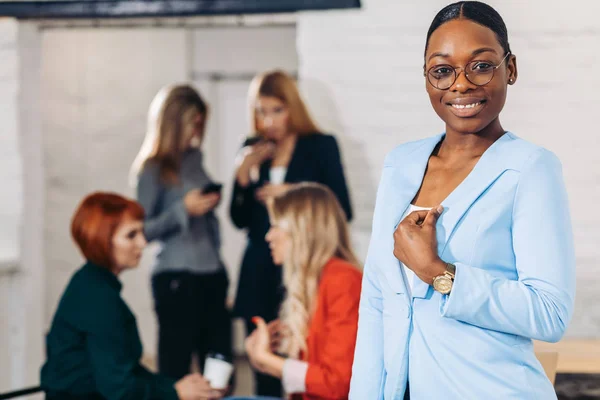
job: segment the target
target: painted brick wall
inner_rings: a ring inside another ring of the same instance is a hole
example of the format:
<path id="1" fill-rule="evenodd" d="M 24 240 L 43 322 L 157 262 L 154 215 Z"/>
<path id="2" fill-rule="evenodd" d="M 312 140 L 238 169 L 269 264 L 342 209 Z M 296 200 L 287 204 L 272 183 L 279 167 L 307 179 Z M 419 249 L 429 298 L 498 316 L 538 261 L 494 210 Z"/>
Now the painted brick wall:
<path id="1" fill-rule="evenodd" d="M 0 119 L 4 122 L 0 134 L 0 181 L 3 189 L 0 201 L 0 369 L 0 392 L 13 388 L 37 384 L 39 367 L 43 357 L 43 337 L 45 326 L 43 319 L 44 289 L 44 264 L 41 255 L 41 232 L 43 201 L 43 182 L 41 178 L 41 149 L 38 108 L 39 70 L 39 38 L 37 29 L 34 25 L 4 18 L 0 21 Z"/>
<path id="2" fill-rule="evenodd" d="M 20 190 L 22 183 L 22 177 L 20 173 L 21 155 L 18 149 L 17 115 L 18 105 L 17 93 L 18 81 L 18 23 L 11 19 L 0 19 L 0 55 L 3 61 L 0 65 L 0 118 L 3 122 L 3 127 L 0 133 L 0 180 L 6 184 L 8 195 L 0 200 L 0 224 L 3 228 L 0 236 L 0 370 L 4 371 L 10 369 L 11 361 L 10 345 L 15 342 L 15 320 L 9 306 L 9 299 L 15 294 L 14 285 L 14 274 L 7 272 L 17 267 L 18 255 L 16 239 L 18 232 L 17 221 L 20 217 L 21 210 L 19 206 L 20 194 L 11 193 L 14 189 Z M 11 381 L 11 375 L 3 373 L 0 376 L 0 389 L 8 386 Z"/>

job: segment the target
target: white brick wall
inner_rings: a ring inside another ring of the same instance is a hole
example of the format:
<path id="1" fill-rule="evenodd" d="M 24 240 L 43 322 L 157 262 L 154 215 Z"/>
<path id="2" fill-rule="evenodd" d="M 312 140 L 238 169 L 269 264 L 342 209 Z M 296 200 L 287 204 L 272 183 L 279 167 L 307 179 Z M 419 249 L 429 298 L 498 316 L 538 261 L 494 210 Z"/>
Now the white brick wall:
<path id="1" fill-rule="evenodd" d="M 17 259 L 19 255 L 18 248 L 18 231 L 22 209 L 21 205 L 22 191 L 22 179 L 21 156 L 18 144 L 18 80 L 19 72 L 18 23 L 11 19 L 0 19 L 0 72 L 0 117 L 2 121 L 2 130 L 0 136 L 0 180 L 9 190 L 4 190 L 0 200 L 0 224 L 3 228 L 0 232 L 0 260 Z"/>
<path id="2" fill-rule="evenodd" d="M 441 132 L 444 127 L 432 110 L 426 94 L 422 75 L 423 53 L 427 29 L 436 12 L 450 2 L 446 0 L 413 1 L 409 0 L 363 0 L 363 10 L 304 14 L 298 20 L 298 45 L 301 77 L 311 108 L 322 124 L 338 134 L 341 140 L 357 216 L 353 229 L 361 256 L 365 255 L 376 188 L 385 154 L 398 144 Z M 600 3 L 595 0 L 578 0 L 567 2 L 560 0 L 489 0 L 506 19 L 513 51 L 518 56 L 519 80 L 510 90 L 506 108 L 502 116 L 503 126 L 524 138 L 544 146 L 557 153 L 562 161 L 570 198 L 576 242 L 578 287 L 575 313 L 568 335 L 572 337 L 599 337 L 600 310 L 596 293 L 600 280 L 597 267 L 600 257 L 600 208 L 600 164 L 597 147 L 599 143 L 597 124 L 591 121 L 600 108 L 600 100 L 596 92 L 600 86 L 600 75 L 595 72 L 600 62 L 600 23 L 596 17 L 600 12 Z"/>
<path id="3" fill-rule="evenodd" d="M 0 19 L 0 74 L 0 120 L 4 121 L 0 137 L 0 180 L 3 184 L 3 193 L 0 200 L 0 224 L 2 228 L 0 235 L 0 372 L 0 389 L 9 387 L 17 383 L 18 379 L 12 368 L 18 367 L 21 357 L 15 355 L 15 350 L 20 350 L 18 334 L 20 333 L 19 324 L 21 320 L 14 310 L 18 305 L 16 300 L 23 292 L 17 287 L 19 279 L 13 269 L 19 267 L 19 255 L 18 246 L 19 222 L 22 210 L 20 203 L 22 186 L 21 161 L 22 157 L 18 144 L 18 63 L 19 59 L 18 46 L 18 23 L 11 19 Z"/>
<path id="4" fill-rule="evenodd" d="M 9 262 L 18 268 L 8 273 L 0 267 L 0 372 L 0 392 L 13 388 L 37 384 L 39 366 L 43 358 L 43 342 L 44 266 L 41 254 L 41 211 L 43 204 L 43 183 L 41 179 L 41 170 L 38 102 L 39 80 L 39 42 L 37 28 L 29 24 L 20 24 L 10 19 L 0 19 L 0 104 L 0 119 L 4 123 L 0 138 L 0 179 L 3 189 L 0 203 L 0 264 Z"/>

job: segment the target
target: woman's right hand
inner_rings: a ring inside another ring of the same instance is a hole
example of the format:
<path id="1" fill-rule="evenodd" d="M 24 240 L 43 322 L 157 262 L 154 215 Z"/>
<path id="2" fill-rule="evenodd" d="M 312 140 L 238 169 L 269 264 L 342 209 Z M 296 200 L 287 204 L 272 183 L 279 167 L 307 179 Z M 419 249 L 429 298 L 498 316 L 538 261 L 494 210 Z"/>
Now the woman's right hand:
<path id="1" fill-rule="evenodd" d="M 201 400 L 218 399 L 223 396 L 223 392 L 212 388 L 207 380 L 201 375 L 197 373 L 188 375 L 176 382 L 175 387 L 179 400 Z"/>
<path id="2" fill-rule="evenodd" d="M 186 210 L 190 216 L 200 216 L 205 214 L 215 208 L 218 204 L 220 200 L 220 194 L 217 193 L 203 194 L 200 189 L 193 189 L 186 193 L 183 199 Z"/>
<path id="3" fill-rule="evenodd" d="M 250 172 L 253 168 L 257 168 L 265 161 L 272 158 L 275 153 L 275 146 L 272 142 L 266 141 L 262 141 L 250 146 L 246 146 L 240 150 L 238 161 L 239 166 L 236 173 L 236 177 L 239 184 L 245 187 L 250 183 Z"/>
<path id="4" fill-rule="evenodd" d="M 251 364 L 254 368 L 264 373 L 264 362 L 268 355 L 274 353 L 271 349 L 271 340 L 269 328 L 263 319 L 259 317 L 253 317 L 252 322 L 258 327 L 245 339 L 245 349 Z"/>

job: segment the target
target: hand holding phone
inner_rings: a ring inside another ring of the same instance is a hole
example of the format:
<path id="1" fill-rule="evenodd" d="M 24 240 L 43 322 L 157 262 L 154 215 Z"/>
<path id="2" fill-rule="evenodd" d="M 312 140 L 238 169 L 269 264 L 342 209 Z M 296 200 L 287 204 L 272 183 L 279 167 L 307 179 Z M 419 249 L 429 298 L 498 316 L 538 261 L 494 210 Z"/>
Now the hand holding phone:
<path id="1" fill-rule="evenodd" d="M 262 137 L 258 136 L 250 136 L 252 137 L 248 137 L 245 142 L 245 146 L 252 146 L 264 140 Z"/>
<path id="2" fill-rule="evenodd" d="M 244 146 L 238 154 L 236 161 L 237 168 L 236 173 L 236 181 L 243 187 L 247 187 L 254 179 L 250 177 L 253 171 L 257 171 L 261 164 L 267 160 L 273 158 L 275 154 L 275 144 L 271 141 L 265 140 L 258 136 L 247 139 Z"/>
<path id="3" fill-rule="evenodd" d="M 202 190 L 202 194 L 219 193 L 221 192 L 222 188 L 222 184 L 216 183 L 208 183 Z"/>
<path id="4" fill-rule="evenodd" d="M 194 189 L 187 192 L 183 199 L 185 207 L 189 215 L 194 216 L 200 216 L 205 214 L 215 208 L 219 203 L 221 198 L 220 193 L 221 185 L 215 184 L 210 184 L 202 189 Z M 205 193 L 206 188 L 210 192 Z"/>
<path id="5" fill-rule="evenodd" d="M 276 147 L 273 142 L 259 138 L 256 140 L 249 141 L 244 148 L 243 147 L 238 157 L 238 165 L 246 169 L 256 166 L 260 166 L 265 161 L 274 157 Z"/>

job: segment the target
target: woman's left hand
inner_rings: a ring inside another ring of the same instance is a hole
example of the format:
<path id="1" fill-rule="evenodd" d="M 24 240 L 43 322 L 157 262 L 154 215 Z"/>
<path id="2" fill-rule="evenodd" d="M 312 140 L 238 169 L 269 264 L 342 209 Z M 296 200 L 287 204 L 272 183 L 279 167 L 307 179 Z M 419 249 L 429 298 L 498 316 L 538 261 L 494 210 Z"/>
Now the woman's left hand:
<path id="1" fill-rule="evenodd" d="M 276 197 L 286 192 L 290 188 L 291 184 L 273 184 L 267 183 L 256 191 L 256 198 L 265 205 L 268 199 Z"/>
<path id="2" fill-rule="evenodd" d="M 430 210 L 416 211 L 409 214 L 398 226 L 394 233 L 394 256 L 411 270 L 424 282 L 431 285 L 435 277 L 443 274 L 446 268 L 445 264 L 440 258 L 437 253 L 436 223 L 444 208 L 441 205 Z"/>
<path id="3" fill-rule="evenodd" d="M 271 354 L 271 340 L 269 330 L 267 325 L 263 319 L 259 317 L 254 317 L 252 320 L 257 326 L 250 336 L 245 340 L 245 348 L 251 364 L 260 371 L 262 371 L 262 364 L 265 357 Z"/>

